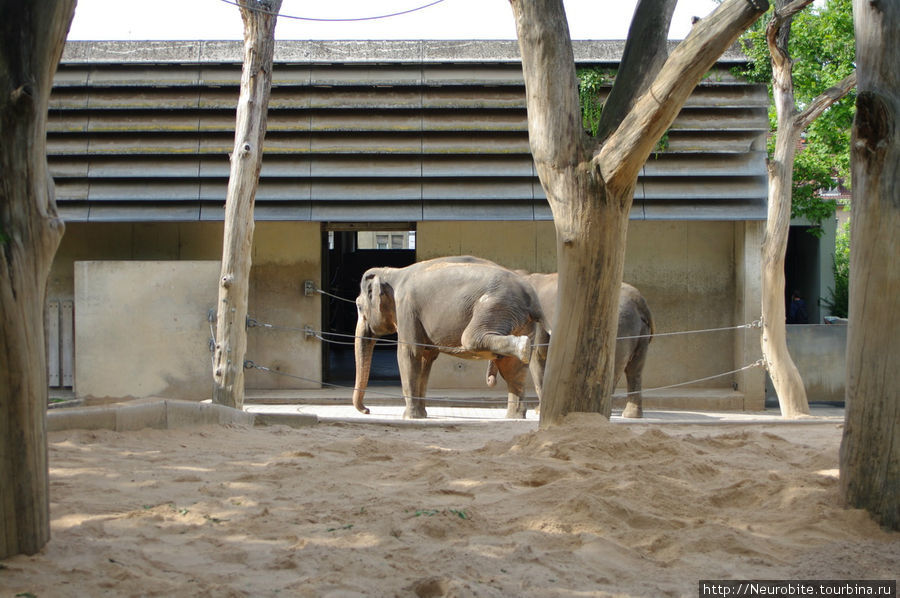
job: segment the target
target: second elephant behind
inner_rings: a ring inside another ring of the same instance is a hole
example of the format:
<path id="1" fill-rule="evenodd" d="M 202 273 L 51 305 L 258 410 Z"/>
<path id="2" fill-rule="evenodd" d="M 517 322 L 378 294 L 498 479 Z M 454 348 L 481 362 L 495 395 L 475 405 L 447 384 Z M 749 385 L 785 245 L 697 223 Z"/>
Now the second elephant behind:
<path id="1" fill-rule="evenodd" d="M 628 392 L 622 417 L 635 418 L 642 417 L 642 372 L 645 364 L 651 337 L 655 331 L 652 315 L 645 299 L 634 286 L 623 282 L 620 289 L 618 312 L 618 322 L 614 374 L 614 384 L 625 374 Z M 494 387 L 498 371 L 511 388 L 515 387 L 520 392 L 520 405 L 526 405 L 521 399 L 524 394 L 527 366 L 513 357 L 501 357 L 490 362 L 487 373 L 487 384 Z M 556 273 L 547 274 L 537 273 L 532 274 L 520 273 L 536 291 L 544 313 L 551 319 L 551 333 L 555 325 L 558 278 Z"/>

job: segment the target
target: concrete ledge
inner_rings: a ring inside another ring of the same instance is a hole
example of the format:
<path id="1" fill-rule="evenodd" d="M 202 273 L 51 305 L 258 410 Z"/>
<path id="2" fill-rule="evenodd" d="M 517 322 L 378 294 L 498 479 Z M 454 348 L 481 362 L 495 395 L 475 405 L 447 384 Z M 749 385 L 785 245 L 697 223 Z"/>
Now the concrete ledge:
<path id="1" fill-rule="evenodd" d="M 277 40 L 275 46 L 275 63 L 319 64 L 350 63 L 411 63 L 415 64 L 449 62 L 460 63 L 485 62 L 513 63 L 521 61 L 517 40 Z M 184 63 L 192 64 L 241 63 L 243 58 L 243 43 L 236 40 L 168 40 L 164 41 L 70 41 L 66 43 L 61 62 L 65 64 L 82 63 L 122 63 L 135 64 Z M 572 46 L 576 62 L 619 61 L 624 50 L 624 40 L 573 40 Z M 719 58 L 718 63 L 745 62 L 746 58 L 736 43 Z M 678 40 L 669 40 L 668 45 L 670 50 L 677 46 Z"/>
<path id="2" fill-rule="evenodd" d="M 254 424 L 255 415 L 219 405 L 169 399 L 149 399 L 96 407 L 65 408 L 49 411 L 47 415 L 47 432 L 74 429 L 108 429 L 118 431 L 131 431 L 145 428 L 166 429 L 204 425 L 236 424 L 250 426 Z"/>
<path id="3" fill-rule="evenodd" d="M 285 425 L 294 428 L 298 428 L 317 425 L 319 421 L 317 414 L 286 413 L 255 413 L 255 424 L 261 426 Z"/>

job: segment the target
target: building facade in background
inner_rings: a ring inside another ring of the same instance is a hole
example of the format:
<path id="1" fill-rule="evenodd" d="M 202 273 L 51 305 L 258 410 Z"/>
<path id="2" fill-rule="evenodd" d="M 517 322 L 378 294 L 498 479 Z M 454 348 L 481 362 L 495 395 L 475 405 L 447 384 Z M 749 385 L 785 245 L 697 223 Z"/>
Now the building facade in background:
<path id="1" fill-rule="evenodd" d="M 472 254 L 529 271 L 555 271 L 556 243 L 552 217 L 530 156 L 524 90 L 516 41 L 446 41 L 324 42 L 278 42 L 262 169 L 257 197 L 249 312 L 254 321 L 273 325 L 249 329 L 248 359 L 285 375 L 247 370 L 247 393 L 345 383 L 352 378 L 352 347 L 301 333 L 310 330 L 332 340 L 353 333 L 359 278 L 368 266 L 405 264 L 442 255 Z M 223 217 L 243 49 L 239 42 L 178 42 L 69 42 L 58 70 L 49 113 L 48 153 L 66 233 L 53 267 L 49 300 L 73 309 L 71 347 L 59 336 L 55 349 L 76 364 L 68 379 L 78 395 L 104 394 L 79 388 L 79 358 L 109 334 L 130 334 L 127 323 L 112 333 L 94 321 L 78 326 L 79 301 L 101 302 L 77 262 L 215 261 L 221 257 Z M 766 203 L 765 141 L 768 103 L 765 88 L 735 79 L 730 69 L 744 57 L 729 52 L 701 82 L 668 132 L 666 147 L 647 161 L 637 184 L 628 234 L 625 277 L 646 295 L 660 332 L 732 327 L 756 320 L 759 309 L 759 257 Z M 644 377 L 644 388 L 660 387 L 737 370 L 759 358 L 758 331 L 734 330 L 654 339 Z M 721 376 L 692 387 L 647 394 L 647 405 L 759 409 L 764 402 L 763 373 L 757 369 Z M 483 387 L 484 363 L 442 358 L 436 362 L 430 387 Z M 623 50 L 622 42 L 574 42 L 577 67 L 615 70 Z M 397 376 L 388 352 L 373 379 Z M 160 301 L 179 301 L 178 288 L 159 293 Z M 201 330 L 207 330 L 207 309 L 196 309 Z M 309 294 L 307 280 L 331 295 Z M 148 393 L 176 393 L 177 383 Z M 126 375 L 132 365 L 117 367 L 112 375 Z"/>

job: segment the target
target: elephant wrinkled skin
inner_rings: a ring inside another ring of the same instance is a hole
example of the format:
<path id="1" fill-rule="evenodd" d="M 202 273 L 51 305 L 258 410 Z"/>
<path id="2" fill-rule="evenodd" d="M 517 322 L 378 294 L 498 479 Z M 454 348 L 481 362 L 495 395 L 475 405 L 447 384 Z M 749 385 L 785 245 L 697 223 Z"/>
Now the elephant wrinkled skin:
<path id="1" fill-rule="evenodd" d="M 510 356 L 520 364 L 523 376 L 528 362 L 539 395 L 546 355 L 545 348 L 533 352 L 534 345 L 545 345 L 547 337 L 544 316 L 535 290 L 517 274 L 489 261 L 466 256 L 431 259 L 403 268 L 371 268 L 363 275 L 357 303 L 358 318 L 355 339 L 356 378 L 352 402 L 358 411 L 368 413 L 363 400 L 368 381 L 376 337 L 396 332 L 398 336 L 397 356 L 406 407 L 403 418 L 426 418 L 424 399 L 432 363 L 441 352 L 467 359 L 493 359 Z M 507 417 L 523 416 L 518 405 L 511 405 Z"/>
<path id="2" fill-rule="evenodd" d="M 639 291 L 631 285 L 623 282 L 619 294 L 618 323 L 614 375 L 616 384 L 624 372 L 626 377 L 628 394 L 622 417 L 633 418 L 642 417 L 642 373 L 654 327 L 652 316 L 646 301 Z M 520 395 L 524 392 L 525 366 L 514 357 L 503 357 L 492 361 L 488 366 L 487 384 L 492 387 L 496 382 L 496 375 L 498 371 L 510 387 L 521 388 Z M 529 274 L 518 270 L 521 276 L 536 290 L 544 312 L 551 318 L 555 317 L 557 298 L 557 274 Z"/>

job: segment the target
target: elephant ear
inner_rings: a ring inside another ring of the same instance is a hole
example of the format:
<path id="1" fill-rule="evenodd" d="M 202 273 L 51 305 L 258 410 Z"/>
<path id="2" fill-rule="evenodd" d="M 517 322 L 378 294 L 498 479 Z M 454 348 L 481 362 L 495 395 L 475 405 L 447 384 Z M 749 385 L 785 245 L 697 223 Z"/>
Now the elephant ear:
<path id="1" fill-rule="evenodd" d="M 389 328 L 389 332 L 379 332 L 383 334 L 392 332 L 396 329 L 392 289 L 375 271 L 365 274 L 365 285 L 366 299 L 369 307 L 367 315 L 369 319 L 369 324 L 372 329 L 382 331 Z"/>
<path id="2" fill-rule="evenodd" d="M 371 311 L 376 313 L 380 311 L 381 296 L 382 290 L 382 285 L 380 277 L 375 273 L 366 273 L 365 280 L 366 299 Z"/>

